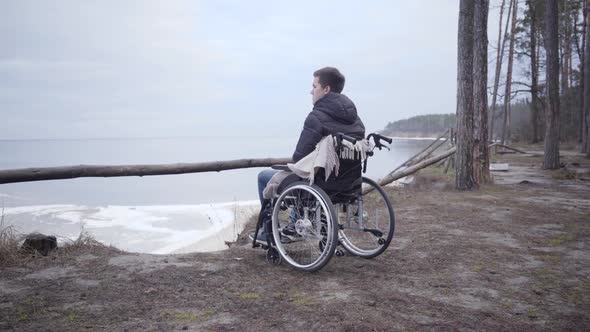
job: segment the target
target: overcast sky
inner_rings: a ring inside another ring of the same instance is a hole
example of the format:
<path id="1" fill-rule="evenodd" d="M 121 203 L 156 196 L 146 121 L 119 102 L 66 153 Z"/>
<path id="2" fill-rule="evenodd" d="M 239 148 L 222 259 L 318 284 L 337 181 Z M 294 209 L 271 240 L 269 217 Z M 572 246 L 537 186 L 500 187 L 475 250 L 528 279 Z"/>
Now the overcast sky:
<path id="1" fill-rule="evenodd" d="M 217 135 L 259 136 L 263 135 L 298 136 L 305 117 L 311 109 L 311 84 L 313 71 L 324 66 L 336 66 L 345 74 L 347 81 L 344 91 L 356 104 L 368 130 L 381 130 L 388 122 L 422 114 L 454 113 L 456 100 L 456 69 L 458 0 L 370 1 L 106 1 L 35 1 L 1 1 L 0 11 L 0 139 L 130 137 L 202 136 Z M 494 41 L 497 31 L 493 24 L 497 9 L 491 8 L 489 39 Z"/>

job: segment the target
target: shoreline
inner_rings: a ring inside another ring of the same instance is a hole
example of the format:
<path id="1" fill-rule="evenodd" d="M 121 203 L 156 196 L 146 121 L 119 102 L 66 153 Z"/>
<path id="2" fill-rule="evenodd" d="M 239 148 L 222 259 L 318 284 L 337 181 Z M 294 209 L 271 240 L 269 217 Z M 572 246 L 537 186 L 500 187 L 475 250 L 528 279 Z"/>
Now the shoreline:
<path id="1" fill-rule="evenodd" d="M 189 205 L 167 205 L 125 206 L 119 205 L 97 206 L 89 206 L 65 204 L 45 205 L 37 205 L 3 208 L 4 224 L 13 226 L 22 235 L 36 232 L 57 237 L 60 244 L 73 241 L 83 232 L 87 232 L 99 242 L 130 252 L 158 254 L 205 252 L 226 249 L 225 241 L 233 242 L 249 220 L 259 208 L 259 202 L 255 200 Z"/>

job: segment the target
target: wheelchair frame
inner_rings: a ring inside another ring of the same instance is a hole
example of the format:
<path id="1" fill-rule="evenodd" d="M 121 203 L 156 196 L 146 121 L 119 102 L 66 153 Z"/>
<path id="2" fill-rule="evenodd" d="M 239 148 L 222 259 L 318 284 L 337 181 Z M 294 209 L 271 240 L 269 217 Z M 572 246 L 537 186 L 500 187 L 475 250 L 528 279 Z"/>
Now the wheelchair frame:
<path id="1" fill-rule="evenodd" d="M 375 181 L 362 176 L 354 182 L 351 191 L 334 192 L 330 196 L 317 184 L 310 185 L 308 181 L 299 181 L 289 184 L 274 197 L 263 202 L 252 242 L 253 248 L 260 247 L 267 250 L 266 259 L 271 265 L 278 265 L 285 261 L 295 269 L 310 272 L 318 271 L 328 263 L 334 254 L 344 256 L 345 252 L 368 259 L 378 256 L 386 250 L 394 236 L 395 218 L 392 204 L 386 193 Z M 380 141 L 393 142 L 388 138 L 374 133 L 367 136 L 367 140 L 373 139 L 375 144 L 373 149 L 367 152 L 367 158 L 362 166 L 362 173 L 366 172 L 368 157 L 373 155 L 374 148 L 388 148 Z M 375 208 L 375 216 L 369 216 L 365 206 L 366 195 L 374 195 L 372 201 L 377 201 L 384 206 L 385 218 L 380 218 L 378 210 Z M 289 237 L 282 234 L 281 227 L 286 221 L 281 221 L 281 217 L 288 219 L 288 223 L 294 223 L 298 237 Z M 297 257 L 307 252 L 311 254 L 318 251 L 318 258 L 307 264 L 300 263 Z M 338 152 L 342 146 L 342 139 L 356 144 L 355 138 L 339 133 L 335 135 Z M 256 240 L 261 228 L 264 228 L 266 244 L 259 244 Z M 382 229 L 377 225 L 380 219 L 386 220 L 386 229 Z M 308 240 L 312 241 L 302 250 L 298 242 Z M 286 169 L 285 165 L 275 165 L 274 169 Z M 368 227 L 372 218 L 374 218 L 375 227 Z M 356 238 L 363 239 L 362 245 L 358 245 Z M 341 212 L 344 218 L 343 223 L 339 222 Z M 375 247 L 363 248 L 372 243 Z M 313 248 L 315 240 L 318 248 Z M 342 246 L 344 250 L 336 247 Z M 289 211 L 287 216 L 284 211 Z"/>

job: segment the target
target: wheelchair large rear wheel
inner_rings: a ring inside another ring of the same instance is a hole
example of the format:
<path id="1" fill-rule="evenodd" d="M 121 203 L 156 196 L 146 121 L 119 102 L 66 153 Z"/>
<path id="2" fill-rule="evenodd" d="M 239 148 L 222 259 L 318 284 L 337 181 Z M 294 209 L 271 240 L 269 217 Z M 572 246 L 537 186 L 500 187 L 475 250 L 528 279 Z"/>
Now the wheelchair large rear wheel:
<path id="1" fill-rule="evenodd" d="M 285 189 L 275 201 L 272 217 L 272 230 L 276 247 L 283 260 L 296 269 L 309 272 L 317 271 L 327 264 L 333 255 L 337 244 L 338 224 L 337 216 L 330 198 L 322 189 L 315 185 L 310 186 L 308 182 L 300 181 L 292 184 Z M 290 225 L 294 226 L 294 234 L 284 235 L 283 229 Z"/>
<path id="2" fill-rule="evenodd" d="M 386 250 L 390 243 L 393 237 L 395 225 L 394 211 L 390 199 L 382 188 L 373 180 L 363 177 L 362 180 L 362 192 L 358 193 L 356 197 L 347 203 L 336 206 L 340 214 L 339 218 L 340 222 L 339 239 L 343 247 L 351 254 L 366 258 L 372 258 L 378 256 Z"/>

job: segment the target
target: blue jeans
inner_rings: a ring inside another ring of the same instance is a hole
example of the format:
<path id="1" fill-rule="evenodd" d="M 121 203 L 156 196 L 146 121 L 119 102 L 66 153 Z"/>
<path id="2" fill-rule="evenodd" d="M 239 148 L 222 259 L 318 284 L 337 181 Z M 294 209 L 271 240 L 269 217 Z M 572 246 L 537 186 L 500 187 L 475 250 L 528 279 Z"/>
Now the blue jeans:
<path id="1" fill-rule="evenodd" d="M 259 198 L 262 205 L 263 199 L 263 192 L 266 186 L 274 174 L 275 174 L 280 171 L 278 170 L 270 169 L 266 169 L 258 173 L 258 188 Z M 291 210 L 289 221 L 291 223 L 295 222 L 296 218 L 296 212 L 295 210 Z"/>
<path id="2" fill-rule="evenodd" d="M 266 169 L 258 173 L 258 188 L 259 198 L 262 205 L 263 197 L 263 192 L 266 186 L 272 177 L 272 176 L 278 172 L 280 172 L 278 170 L 270 169 Z"/>

